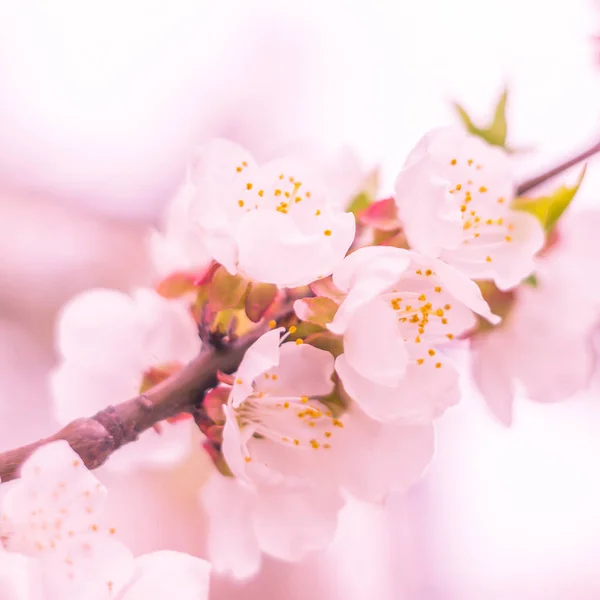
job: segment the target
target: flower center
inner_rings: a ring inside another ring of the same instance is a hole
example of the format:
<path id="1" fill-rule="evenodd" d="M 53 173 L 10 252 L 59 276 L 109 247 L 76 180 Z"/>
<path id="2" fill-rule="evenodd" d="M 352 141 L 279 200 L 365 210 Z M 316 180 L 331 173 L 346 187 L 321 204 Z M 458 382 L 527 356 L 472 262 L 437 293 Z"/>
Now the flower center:
<path id="1" fill-rule="evenodd" d="M 463 230 L 463 245 L 475 244 L 493 249 L 499 245 L 511 242 L 514 225 L 506 218 L 509 213 L 506 197 L 494 197 L 482 177 L 484 166 L 471 159 L 466 161 L 453 158 L 450 162 L 451 167 L 462 167 L 456 170 L 456 177 L 452 177 L 454 184 L 448 192 L 455 198 L 457 204 L 460 208 Z M 486 262 L 493 262 L 489 253 L 485 258 Z"/>
<path id="2" fill-rule="evenodd" d="M 407 274 L 398 284 L 393 292 L 386 294 L 385 298 L 395 313 L 399 324 L 401 334 L 406 344 L 413 363 L 420 366 L 429 361 L 433 362 L 435 368 L 442 368 L 442 363 L 432 345 L 444 343 L 454 339 L 456 333 L 453 329 L 451 315 L 453 297 L 445 292 L 440 280 L 433 270 L 425 268 L 418 268 L 412 273 Z"/>
<path id="3" fill-rule="evenodd" d="M 333 412 L 323 404 L 318 401 L 307 396 L 295 397 L 272 396 L 262 392 L 254 394 L 244 401 L 236 411 L 241 428 L 248 427 L 252 428 L 256 437 L 268 439 L 276 443 L 304 449 L 330 449 L 335 430 L 344 427 L 343 422 L 333 416 Z"/>

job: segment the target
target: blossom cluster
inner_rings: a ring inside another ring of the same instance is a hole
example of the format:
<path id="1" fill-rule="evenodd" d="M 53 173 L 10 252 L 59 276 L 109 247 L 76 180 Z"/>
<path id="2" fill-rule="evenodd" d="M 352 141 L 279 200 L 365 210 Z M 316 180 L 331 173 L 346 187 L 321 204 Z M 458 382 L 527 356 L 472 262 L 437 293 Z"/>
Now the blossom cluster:
<path id="1" fill-rule="evenodd" d="M 175 374 L 197 354 L 247 335 L 255 336 L 235 372 L 218 374 L 219 384 L 204 395 L 194 419 L 178 418 L 162 423 L 113 456 L 106 467 L 127 470 L 143 464 L 167 467 L 185 456 L 197 439 L 197 429 L 215 468 L 198 501 L 209 516 L 208 557 L 215 571 L 245 579 L 258 571 L 263 553 L 289 562 L 328 545 L 335 533 L 338 513 L 350 496 L 378 503 L 391 492 L 406 490 L 420 478 L 434 454 L 434 422 L 461 399 L 455 349 L 470 348 L 474 376 L 490 408 L 504 423 L 510 423 L 515 392 L 520 384 L 531 399 L 543 402 L 565 399 L 586 385 L 592 372 L 591 336 L 600 314 L 590 251 L 599 215 L 561 215 L 552 197 L 529 199 L 516 197 L 510 159 L 503 149 L 453 127 L 428 132 L 411 152 L 396 179 L 393 197 L 376 201 L 373 172 L 294 157 L 259 165 L 247 151 L 232 142 L 217 140 L 201 148 L 190 163 L 184 183 L 168 208 L 161 228 L 148 234 L 148 249 L 160 278 L 154 289 L 137 289 L 128 294 L 111 290 L 92 290 L 71 299 L 59 318 L 57 344 L 61 359 L 51 378 L 57 419 L 63 423 L 135 396 Z M 4 546 L 18 562 L 53 554 L 40 562 L 43 573 L 76 581 L 102 581 L 104 597 L 132 600 L 158 558 L 117 560 L 123 572 L 110 572 L 111 560 L 127 550 L 111 550 L 111 536 L 93 518 L 101 487 L 75 457 L 51 458 L 49 454 L 70 452 L 59 445 L 41 450 L 25 465 L 21 482 L 2 503 Z M 204 565 L 192 565 L 192 558 L 176 555 L 164 559 L 182 570 L 182 586 L 205 585 Z M 74 506 L 76 550 L 64 533 L 63 497 Z M 40 513 L 37 502 L 43 495 L 54 514 Z"/>

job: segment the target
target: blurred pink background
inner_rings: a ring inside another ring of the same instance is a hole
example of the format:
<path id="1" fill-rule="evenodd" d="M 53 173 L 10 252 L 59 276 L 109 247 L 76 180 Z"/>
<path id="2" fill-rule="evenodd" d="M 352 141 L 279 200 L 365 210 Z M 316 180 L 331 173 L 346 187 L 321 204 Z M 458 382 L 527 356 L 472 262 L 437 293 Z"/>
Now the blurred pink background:
<path id="1" fill-rule="evenodd" d="M 485 116 L 505 82 L 510 86 L 510 133 L 512 145 L 534 147 L 516 166 L 523 177 L 572 153 L 599 137 L 600 80 L 592 37 L 600 29 L 595 6 L 587 1 L 504 0 L 357 1 L 311 0 L 301 3 L 183 0 L 106 0 L 99 2 L 25 0 L 0 4 L 0 343 L 0 449 L 6 449 L 54 431 L 45 376 L 53 363 L 53 321 L 60 305 L 79 290 L 100 285 L 125 289 L 153 278 L 141 243 L 146 226 L 156 221 L 183 174 L 188 153 L 198 143 L 218 134 L 239 140 L 263 158 L 290 144 L 315 140 L 331 148 L 349 143 L 367 163 L 382 162 L 384 194 L 407 152 L 427 129 L 454 119 L 448 101 L 459 98 L 477 116 Z M 261 576 L 248 584 L 214 581 L 213 598 L 325 598 L 399 600 L 473 599 L 590 600 L 600 595 L 600 484 L 594 473 L 600 453 L 598 387 L 572 402 L 550 407 L 519 403 L 515 427 L 508 432 L 492 421 L 469 381 L 464 381 L 465 401 L 443 419 L 436 459 L 424 481 L 404 497 L 395 497 L 379 508 L 355 503 L 346 509 L 334 547 L 296 566 L 267 561 Z M 111 517 L 136 553 L 164 547 L 203 553 L 203 518 L 195 497 L 206 471 L 200 452 L 174 471 L 142 471 L 133 478 L 98 472 L 109 487 Z M 591 164 L 577 205 L 600 208 L 600 164 Z"/>

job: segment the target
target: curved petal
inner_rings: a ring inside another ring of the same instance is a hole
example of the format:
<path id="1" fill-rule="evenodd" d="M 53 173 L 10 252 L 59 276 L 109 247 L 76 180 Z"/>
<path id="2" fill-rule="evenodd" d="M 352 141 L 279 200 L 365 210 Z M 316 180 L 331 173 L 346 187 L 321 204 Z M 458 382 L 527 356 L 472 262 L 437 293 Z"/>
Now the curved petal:
<path id="1" fill-rule="evenodd" d="M 368 246 L 357 250 L 348 255 L 344 260 L 335 270 L 333 274 L 333 281 L 336 287 L 347 293 L 363 276 L 377 273 L 386 276 L 393 284 L 410 265 L 411 255 L 409 251 L 398 248 L 379 246 Z"/>
<path id="2" fill-rule="evenodd" d="M 331 378 L 334 372 L 334 358 L 330 353 L 307 344 L 283 343 L 280 348 L 279 364 L 269 371 L 270 378 L 258 378 L 255 387 L 256 391 L 263 391 L 275 396 L 325 396 L 332 392 L 334 385 Z"/>
<path id="3" fill-rule="evenodd" d="M 382 423 L 372 420 L 355 407 L 348 416 L 347 436 L 340 437 L 340 446 L 337 450 L 345 456 L 343 485 L 351 494 L 360 499 L 373 502 L 379 502 L 390 492 L 404 492 L 419 479 L 434 456 L 434 429 L 432 424 L 412 425 L 401 422 Z M 364 450 L 356 452 L 357 447 Z"/>
<path id="4" fill-rule="evenodd" d="M 255 342 L 254 342 L 246 352 L 238 368 L 230 399 L 233 408 L 237 408 L 252 392 L 254 388 L 254 381 L 261 375 L 279 364 L 280 358 L 280 353 L 281 333 L 286 330 L 283 328 L 276 328 L 265 333 Z"/>
<path id="5" fill-rule="evenodd" d="M 207 545 L 209 559 L 215 571 L 224 574 L 229 574 L 238 579 L 246 579 L 256 574 L 261 567 L 261 553 L 253 522 L 253 515 L 257 501 L 256 493 L 248 486 L 236 479 L 223 476 L 215 472 L 203 488 L 201 494 L 201 501 L 209 517 Z"/>
<path id="6" fill-rule="evenodd" d="M 362 376 L 386 386 L 396 385 L 405 374 L 408 358 L 408 354 L 404 343 L 399 332 L 397 318 L 392 309 L 379 297 L 358 309 L 351 319 L 344 335 L 344 354 L 346 363 Z"/>
<path id="7" fill-rule="evenodd" d="M 239 268 L 249 277 L 258 281 L 275 284 L 281 287 L 294 287 L 308 284 L 319 278 L 329 275 L 337 265 L 341 263 L 354 238 L 355 222 L 353 215 L 346 213 L 340 213 L 332 218 L 334 223 L 320 231 L 309 234 L 302 231 L 290 216 L 273 210 L 256 210 L 246 213 L 240 220 L 236 233 L 239 250 Z"/>
<path id="8" fill-rule="evenodd" d="M 12 552 L 6 552 L 0 546 L 0 598 L 7 600 L 44 600 L 42 588 L 42 577 L 39 562 L 35 560 L 20 554 Z"/>
<path id="9" fill-rule="evenodd" d="M 135 559 L 135 568 L 134 579 L 123 594 L 120 600 L 170 600 L 175 597 L 179 600 L 208 600 L 209 586 L 210 564 L 206 561 L 199 558 L 185 553 L 166 550 L 143 555 Z"/>
<path id="10" fill-rule="evenodd" d="M 446 288 L 446 291 L 470 309 L 483 317 L 491 323 L 496 324 L 500 322 L 501 318 L 492 313 L 488 304 L 484 299 L 480 289 L 477 284 L 459 270 L 441 261 L 437 260 L 431 264 Z"/>
<path id="11" fill-rule="evenodd" d="M 338 513 L 343 504 L 341 496 L 335 487 L 330 488 L 301 486 L 262 486 L 257 490 L 260 500 L 257 506 L 254 519 L 257 536 L 262 550 L 272 556 L 283 560 L 296 561 L 309 552 L 327 547 L 332 540 L 336 530 Z"/>
<path id="12" fill-rule="evenodd" d="M 446 408 L 457 403 L 460 398 L 458 383 L 458 374 L 452 366 L 446 364 L 441 368 L 435 368 L 433 361 L 426 361 L 421 365 L 409 364 L 405 376 L 396 386 L 386 386 L 364 377 L 351 366 L 342 353 L 336 360 L 336 371 L 340 377 L 346 391 L 367 415 L 376 420 L 387 422 L 399 419 L 406 423 L 420 424 L 429 422 L 442 414 Z"/>
<path id="13" fill-rule="evenodd" d="M 508 427 L 512 425 L 513 417 L 514 390 L 513 375 L 507 367 L 505 354 L 516 348 L 501 328 L 473 341 L 471 350 L 472 370 L 475 382 L 492 414 L 503 424 Z"/>

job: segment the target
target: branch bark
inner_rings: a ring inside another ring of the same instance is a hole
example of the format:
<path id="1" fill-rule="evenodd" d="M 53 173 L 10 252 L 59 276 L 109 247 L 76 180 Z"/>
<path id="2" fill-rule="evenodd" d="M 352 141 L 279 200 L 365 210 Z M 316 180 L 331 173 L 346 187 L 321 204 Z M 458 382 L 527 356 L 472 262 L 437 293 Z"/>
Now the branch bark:
<path id="1" fill-rule="evenodd" d="M 13 450 L 0 453 L 0 479 L 2 483 L 18 478 L 21 465 L 40 446 L 58 440 L 65 440 L 80 457 L 89 469 L 95 469 L 104 463 L 110 455 L 124 445 L 135 441 L 140 434 L 162 421 L 183 412 L 193 413 L 201 405 L 205 392 L 217 385 L 217 372 L 232 373 L 237 369 L 246 351 L 268 328 L 264 324 L 221 350 L 213 348 L 203 351 L 180 371 L 144 393 L 114 406 L 110 406 L 91 417 L 76 419 L 51 436 Z M 278 320 L 288 317 L 293 312 L 290 300 L 274 318 Z"/>
<path id="2" fill-rule="evenodd" d="M 600 153 L 600 141 L 583 152 L 552 168 L 544 172 L 537 176 L 527 180 L 520 184 L 517 189 L 517 195 L 521 196 L 572 167 L 584 161 L 598 153 Z"/>

